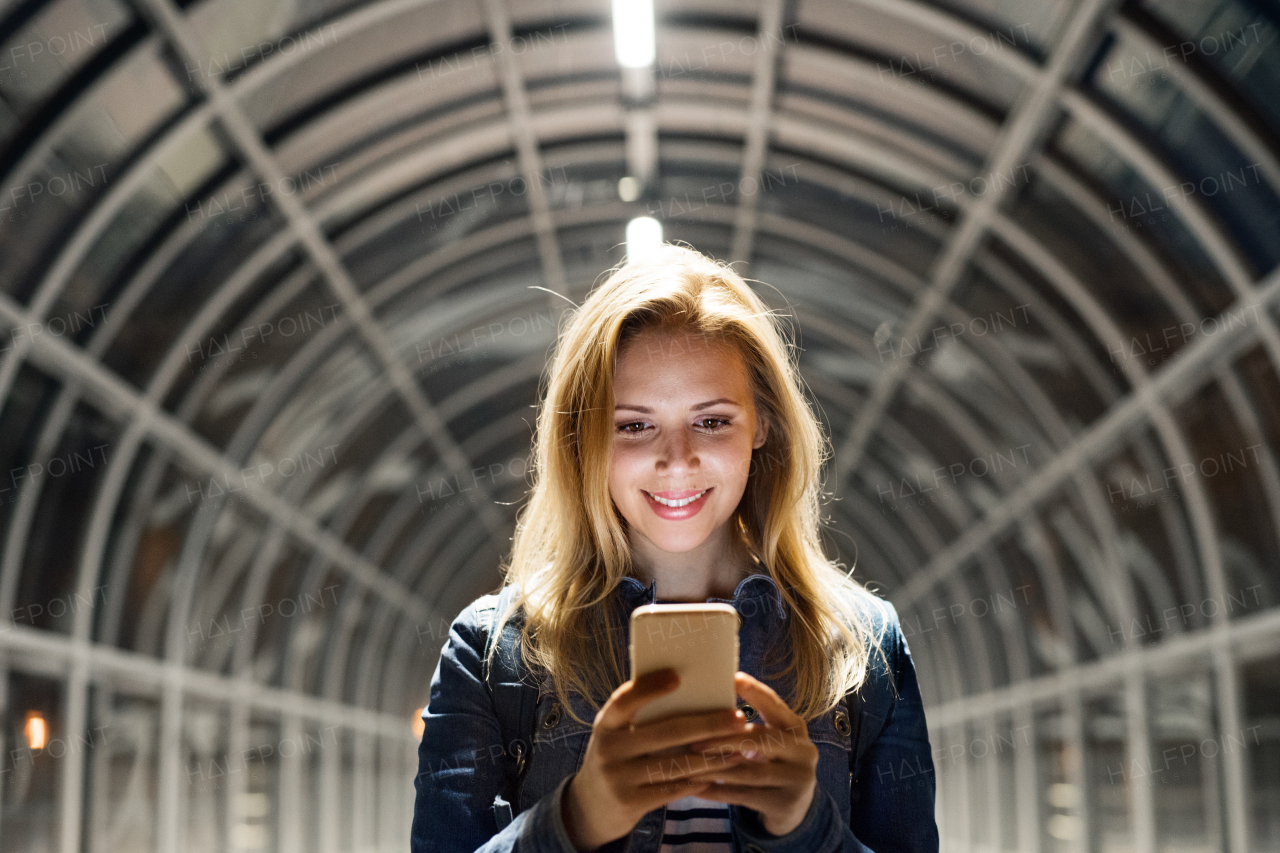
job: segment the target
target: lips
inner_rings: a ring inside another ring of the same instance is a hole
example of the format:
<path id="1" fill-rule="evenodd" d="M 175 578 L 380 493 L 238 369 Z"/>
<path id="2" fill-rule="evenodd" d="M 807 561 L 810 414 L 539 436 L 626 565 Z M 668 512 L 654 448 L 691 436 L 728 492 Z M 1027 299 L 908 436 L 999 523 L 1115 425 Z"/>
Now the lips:
<path id="1" fill-rule="evenodd" d="M 690 518 L 697 514 L 705 504 L 705 499 L 713 488 L 694 489 L 675 491 L 651 492 L 641 490 L 646 496 L 649 507 L 661 518 L 668 520 L 681 520 Z"/>
<path id="2" fill-rule="evenodd" d="M 646 493 L 655 501 L 665 506 L 672 507 L 683 507 L 701 498 L 709 490 L 690 491 L 651 493 Z"/>

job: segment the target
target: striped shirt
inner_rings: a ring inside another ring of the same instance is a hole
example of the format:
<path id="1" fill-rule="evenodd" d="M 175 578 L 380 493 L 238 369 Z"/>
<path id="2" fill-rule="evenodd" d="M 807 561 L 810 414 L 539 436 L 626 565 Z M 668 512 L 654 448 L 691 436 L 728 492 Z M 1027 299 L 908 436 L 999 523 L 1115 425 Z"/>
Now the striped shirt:
<path id="1" fill-rule="evenodd" d="M 687 796 L 668 803 L 660 853 L 731 853 L 730 811 L 728 804 L 692 796 Z"/>

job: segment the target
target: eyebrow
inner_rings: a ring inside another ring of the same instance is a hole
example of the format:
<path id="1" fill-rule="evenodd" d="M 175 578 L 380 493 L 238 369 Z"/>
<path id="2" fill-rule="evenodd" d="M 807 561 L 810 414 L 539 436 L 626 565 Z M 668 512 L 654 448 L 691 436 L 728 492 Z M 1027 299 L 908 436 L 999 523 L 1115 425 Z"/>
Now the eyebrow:
<path id="1" fill-rule="evenodd" d="M 693 410 L 697 411 L 721 404 L 727 404 L 740 407 L 740 404 L 733 400 L 728 398 L 718 398 L 713 400 L 697 404 L 692 407 Z M 628 404 L 619 404 L 615 406 L 615 410 L 626 410 L 638 412 L 645 414 L 652 414 L 652 409 L 646 407 Z"/>

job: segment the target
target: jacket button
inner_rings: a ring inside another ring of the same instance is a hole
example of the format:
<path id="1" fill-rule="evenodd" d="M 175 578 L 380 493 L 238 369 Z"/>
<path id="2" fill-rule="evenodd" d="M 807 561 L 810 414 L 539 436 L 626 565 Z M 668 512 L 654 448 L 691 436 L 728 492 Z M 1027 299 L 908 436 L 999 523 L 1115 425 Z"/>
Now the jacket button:
<path id="1" fill-rule="evenodd" d="M 542 724 L 544 729 L 552 729 L 557 726 L 561 718 L 561 709 L 559 705 L 555 703 L 545 717 Z"/>
<path id="2" fill-rule="evenodd" d="M 842 709 L 835 711 L 834 720 L 834 725 L 838 732 L 843 736 L 848 737 L 851 732 L 850 722 L 847 713 Z"/>
<path id="3" fill-rule="evenodd" d="M 744 714 L 748 721 L 754 721 L 758 716 L 757 712 L 751 705 L 744 703 L 738 707 Z"/>

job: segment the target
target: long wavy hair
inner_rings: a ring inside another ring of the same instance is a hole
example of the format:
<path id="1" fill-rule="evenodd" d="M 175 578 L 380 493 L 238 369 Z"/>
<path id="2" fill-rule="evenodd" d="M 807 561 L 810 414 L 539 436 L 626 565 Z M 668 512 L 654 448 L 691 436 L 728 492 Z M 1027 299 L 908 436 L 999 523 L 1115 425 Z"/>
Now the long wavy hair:
<path id="1" fill-rule="evenodd" d="M 525 611 L 520 644 L 527 664 L 550 672 L 560 704 L 582 724 L 568 699 L 571 690 L 600 704 L 624 679 L 623 648 L 598 636 L 601 616 L 612 640 L 621 626 L 607 605 L 613 591 L 632 567 L 626 523 L 611 500 L 608 484 L 613 431 L 613 388 L 616 359 L 623 344 L 641 330 L 656 326 L 702 335 L 735 347 L 747 366 L 757 413 L 769 423 L 766 442 L 754 451 L 744 495 L 731 520 L 741 534 L 743 545 L 776 584 L 788 613 L 789 661 L 774 677 L 795 675 L 790 707 L 807 721 L 827 712 L 864 681 L 872 649 L 880 650 L 862 601 L 870 594 L 823 553 L 820 538 L 821 469 L 830 447 L 803 393 L 788 327 L 731 268 L 687 248 L 669 245 L 645 259 L 614 269 L 564 325 L 551 360 L 538 415 L 531 468 L 533 483 L 528 502 L 519 517 L 504 582 L 519 589 L 493 628 L 496 635 L 521 605 Z"/>

